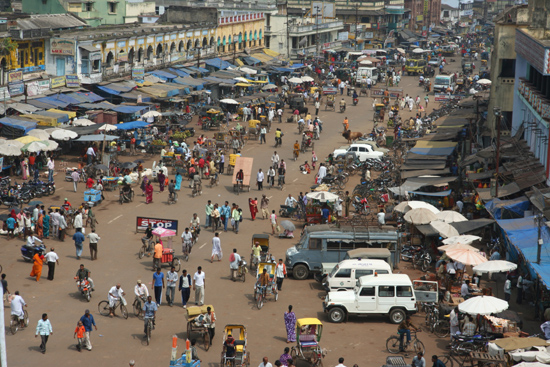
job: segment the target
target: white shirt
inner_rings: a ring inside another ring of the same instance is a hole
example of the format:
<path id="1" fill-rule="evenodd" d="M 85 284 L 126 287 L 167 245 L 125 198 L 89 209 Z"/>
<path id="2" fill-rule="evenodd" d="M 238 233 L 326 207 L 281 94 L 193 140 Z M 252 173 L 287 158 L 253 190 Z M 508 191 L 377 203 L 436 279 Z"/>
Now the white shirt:
<path id="1" fill-rule="evenodd" d="M 385 213 L 381 212 L 380 211 L 377 215 L 378 223 L 382 225 L 386 224 L 385 223 Z"/>
<path id="2" fill-rule="evenodd" d="M 272 213 L 270 216 L 270 219 L 272 224 L 276 224 L 276 214 Z"/>
<path id="3" fill-rule="evenodd" d="M 27 239 L 27 243 L 25 243 L 29 246 L 36 246 L 38 245 L 34 242 L 36 241 L 43 243 L 43 241 L 38 238 L 34 236 L 28 236 Z"/>
<path id="4" fill-rule="evenodd" d="M 49 159 L 51 160 L 48 160 L 47 166 L 49 170 L 54 170 L 54 164 L 53 160 Z"/>
<path id="5" fill-rule="evenodd" d="M 205 278 L 205 273 L 203 272 L 200 273 L 196 272 L 193 278 L 196 286 L 204 286 Z"/>
<path id="6" fill-rule="evenodd" d="M 462 213 L 463 207 L 464 206 L 463 202 L 459 200 L 459 201 L 456 202 L 456 205 L 459 210 L 460 213 Z"/>
<path id="7" fill-rule="evenodd" d="M 319 180 L 321 180 L 325 177 L 327 173 L 326 173 L 327 171 L 325 166 L 322 166 L 319 168 L 318 175 Z"/>
<path id="8" fill-rule="evenodd" d="M 117 289 L 116 285 L 115 287 L 114 285 L 110 290 L 108 296 L 116 299 L 120 298 L 123 292 L 122 288 Z"/>
<path id="9" fill-rule="evenodd" d="M 263 182 L 264 178 L 264 173 L 262 172 L 258 172 L 257 175 L 257 181 L 259 182 Z"/>
<path id="10" fill-rule="evenodd" d="M 272 155 L 271 159 L 272 163 L 278 163 L 280 159 L 280 158 L 278 154 L 273 154 L 275 155 Z"/>
<path id="11" fill-rule="evenodd" d="M 191 232 L 183 232 L 181 236 L 182 240 L 185 242 L 191 242 L 192 240 L 192 236 Z"/>
<path id="12" fill-rule="evenodd" d="M 87 150 L 86 155 L 96 156 L 94 149 L 91 147 L 90 146 Z"/>
<path id="13" fill-rule="evenodd" d="M 264 362 L 260 363 L 259 367 L 272 367 L 272 364 L 268 362 L 269 363 L 265 364 L 263 363 Z"/>
<path id="14" fill-rule="evenodd" d="M 287 197 L 285 201 L 285 205 L 291 207 L 295 206 L 293 205 L 298 201 L 295 198 L 291 197 Z"/>
<path id="15" fill-rule="evenodd" d="M 22 297 L 19 295 L 14 295 L 12 300 L 11 303 L 11 315 L 23 316 L 23 308 L 26 304 Z"/>
<path id="16" fill-rule="evenodd" d="M 55 252 L 51 251 L 44 256 L 47 263 L 48 262 L 54 262 L 58 261 L 59 257 L 58 256 Z"/>
<path id="17" fill-rule="evenodd" d="M 240 254 L 234 253 L 234 262 L 233 260 L 230 264 L 230 269 L 238 269 L 239 263 L 241 260 Z"/>
<path id="18" fill-rule="evenodd" d="M 468 285 L 465 283 L 463 283 L 461 287 L 461 296 L 464 297 L 468 295 L 469 295 Z"/>
<path id="19" fill-rule="evenodd" d="M 135 295 L 139 297 L 146 296 L 144 297 L 148 297 L 149 295 L 148 288 L 143 284 L 140 285 L 136 285 L 134 291 Z"/>
<path id="20" fill-rule="evenodd" d="M 504 293 L 512 294 L 511 293 L 511 280 L 509 279 L 508 278 L 505 282 L 504 289 Z"/>
<path id="21" fill-rule="evenodd" d="M 79 214 L 75 216 L 74 221 L 74 227 L 77 228 L 82 228 L 82 216 L 83 215 Z"/>
<path id="22" fill-rule="evenodd" d="M 178 280 L 178 273 L 176 272 L 168 271 L 167 274 L 166 279 L 167 283 L 167 287 L 176 287 L 176 284 Z"/>
<path id="23" fill-rule="evenodd" d="M 100 239 L 100 236 L 97 234 L 93 232 L 91 233 L 90 233 L 86 236 L 89 238 L 90 244 L 97 244 Z"/>
<path id="24" fill-rule="evenodd" d="M 275 269 L 275 274 L 277 278 L 284 278 L 285 276 L 285 266 L 284 264 L 280 264 L 278 263 Z"/>

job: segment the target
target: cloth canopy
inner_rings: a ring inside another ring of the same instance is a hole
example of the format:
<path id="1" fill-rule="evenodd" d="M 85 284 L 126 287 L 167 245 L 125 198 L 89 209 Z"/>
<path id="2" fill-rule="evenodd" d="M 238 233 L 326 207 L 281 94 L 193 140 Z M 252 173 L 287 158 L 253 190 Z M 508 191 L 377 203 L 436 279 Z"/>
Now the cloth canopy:
<path id="1" fill-rule="evenodd" d="M 119 113 L 131 114 L 136 113 L 149 108 L 148 106 L 132 106 L 121 105 L 114 107 L 112 110 Z"/>
<path id="2" fill-rule="evenodd" d="M 486 210 L 490 212 L 494 218 L 499 219 L 510 219 L 510 217 L 523 217 L 525 211 L 529 209 L 530 205 L 530 201 L 527 197 L 522 195 L 520 197 L 509 200 L 502 200 L 495 198 L 485 204 Z M 504 214 L 507 218 L 503 218 Z M 506 213 L 507 210 L 510 213 Z"/>
<path id="3" fill-rule="evenodd" d="M 418 154 L 427 155 L 451 155 L 457 146 L 457 142 L 447 141 L 435 141 L 421 140 L 416 143 L 415 147 L 410 150 L 410 152 Z"/>
<path id="4" fill-rule="evenodd" d="M 81 142 L 93 142 L 110 141 L 115 140 L 120 138 L 118 136 L 110 135 L 99 134 L 95 134 L 93 135 L 84 135 L 74 141 Z"/>
<path id="5" fill-rule="evenodd" d="M 234 67 L 233 65 L 228 62 L 223 60 L 219 58 L 214 58 L 212 59 L 204 60 L 204 63 L 209 66 L 219 69 L 223 70 L 228 68 L 230 67 Z"/>
<path id="6" fill-rule="evenodd" d="M 35 121 L 26 120 L 18 119 L 10 117 L 5 117 L 0 119 L 0 124 L 6 127 L 6 126 L 14 129 L 21 130 L 22 130 L 22 135 L 26 134 L 37 126 L 37 122 Z"/>
<path id="7" fill-rule="evenodd" d="M 477 219 L 461 222 L 455 222 L 450 224 L 460 233 L 458 234 L 463 234 L 482 228 L 495 222 L 493 219 L 485 218 L 481 218 Z"/>
<path id="8" fill-rule="evenodd" d="M 410 194 L 422 195 L 426 196 L 441 197 L 449 196 L 451 194 L 452 190 L 443 190 L 445 191 L 432 192 L 412 191 L 411 190 Z"/>
<path id="9" fill-rule="evenodd" d="M 134 121 L 130 122 L 119 124 L 116 125 L 117 129 L 122 130 L 130 130 L 142 128 L 147 127 L 149 124 L 147 122 L 143 121 Z"/>

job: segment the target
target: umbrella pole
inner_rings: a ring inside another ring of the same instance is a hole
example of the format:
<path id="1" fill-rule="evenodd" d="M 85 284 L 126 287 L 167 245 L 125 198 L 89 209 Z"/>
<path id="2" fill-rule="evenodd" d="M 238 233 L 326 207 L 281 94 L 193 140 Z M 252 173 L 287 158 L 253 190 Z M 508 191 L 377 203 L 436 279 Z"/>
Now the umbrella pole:
<path id="1" fill-rule="evenodd" d="M 103 158 L 105 149 L 106 135 L 105 133 L 106 129 L 103 133 L 104 137 L 103 138 L 102 150 L 101 157 L 101 162 L 103 162 Z"/>

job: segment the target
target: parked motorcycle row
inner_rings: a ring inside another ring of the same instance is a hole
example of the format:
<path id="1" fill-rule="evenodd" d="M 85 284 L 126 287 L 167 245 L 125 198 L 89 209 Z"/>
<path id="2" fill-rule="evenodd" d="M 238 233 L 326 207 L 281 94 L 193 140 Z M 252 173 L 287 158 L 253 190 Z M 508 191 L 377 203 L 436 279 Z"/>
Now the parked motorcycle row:
<path id="1" fill-rule="evenodd" d="M 0 204 L 3 204 L 9 207 L 18 207 L 23 203 L 29 203 L 32 199 L 47 196 L 53 195 L 56 189 L 54 182 L 45 182 L 38 180 L 33 181 L 33 180 L 20 184 L 15 183 L 11 186 L 11 179 L 7 178 L 0 179 Z"/>

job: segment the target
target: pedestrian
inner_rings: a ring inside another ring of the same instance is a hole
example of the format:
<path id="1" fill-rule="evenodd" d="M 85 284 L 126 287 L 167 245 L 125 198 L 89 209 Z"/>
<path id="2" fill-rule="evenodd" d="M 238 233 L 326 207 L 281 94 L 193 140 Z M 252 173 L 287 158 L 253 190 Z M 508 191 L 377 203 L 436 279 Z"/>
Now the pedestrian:
<path id="1" fill-rule="evenodd" d="M 251 215 L 252 221 L 254 221 L 258 212 L 258 202 L 257 198 L 251 199 L 253 198 L 249 198 L 249 208 Z"/>
<path id="2" fill-rule="evenodd" d="M 426 109 L 427 109 L 429 102 L 429 97 L 427 94 L 424 98 L 425 104 Z"/>
<path id="3" fill-rule="evenodd" d="M 153 264 L 153 268 L 155 269 L 160 268 L 163 252 L 163 247 L 162 243 L 158 242 L 154 247 Z"/>
<path id="4" fill-rule="evenodd" d="M 77 192 L 77 184 L 80 179 L 80 175 L 77 170 L 78 169 L 74 169 L 72 173 L 71 172 L 71 177 L 73 181 L 74 192 Z"/>
<path id="5" fill-rule="evenodd" d="M 233 253 L 229 256 L 230 266 L 230 271 L 231 279 L 232 281 L 236 281 L 237 272 L 238 270 L 241 259 L 240 255 L 237 253 L 237 249 L 233 248 Z"/>
<path id="6" fill-rule="evenodd" d="M 152 286 L 155 296 L 156 303 L 159 307 L 161 305 L 162 293 L 162 291 L 165 287 L 165 282 L 164 275 L 161 271 L 161 267 L 157 267 L 156 272 L 153 273 L 153 279 Z"/>
<path id="7" fill-rule="evenodd" d="M 59 219 L 59 240 L 63 242 L 64 242 L 66 233 L 67 226 L 67 222 L 64 214 L 60 212 Z"/>
<path id="8" fill-rule="evenodd" d="M 260 130 L 260 144 L 266 143 L 266 136 L 267 130 L 265 126 L 262 126 Z"/>
<path id="9" fill-rule="evenodd" d="M 180 275 L 179 286 L 178 288 L 181 293 L 181 296 L 183 308 L 187 308 L 187 303 L 190 297 L 190 287 L 192 283 L 191 278 L 192 277 L 188 274 L 186 269 L 183 269 L 181 277 Z"/>
<path id="10" fill-rule="evenodd" d="M 178 278 L 178 274 L 175 270 L 175 266 L 172 266 L 170 271 L 167 272 L 166 277 L 166 299 L 169 306 L 172 307 L 174 302 L 175 296 L 176 282 L 177 284 Z"/>
<path id="11" fill-rule="evenodd" d="M 145 185 L 146 204 L 152 203 L 153 201 L 153 195 L 154 189 L 151 183 L 151 181 L 147 181 Z"/>
<path id="12" fill-rule="evenodd" d="M 220 174 L 222 174 L 224 173 L 225 155 L 223 152 L 221 152 L 219 160 L 219 168 L 218 170 Z"/>
<path id="13" fill-rule="evenodd" d="M 225 201 L 224 205 L 220 208 L 219 213 L 220 211 L 220 217 L 224 228 L 224 232 L 227 232 L 227 226 L 229 219 L 231 215 L 231 209 L 229 206 L 229 205 L 228 201 Z"/>
<path id="14" fill-rule="evenodd" d="M 47 159 L 48 177 L 48 181 L 51 183 L 55 182 L 53 177 L 54 175 L 55 164 L 54 160 L 52 158 L 48 157 Z"/>
<path id="15" fill-rule="evenodd" d="M 94 317 L 90 314 L 90 310 L 86 309 L 84 315 L 80 318 L 79 322 L 81 322 L 84 327 L 85 330 L 84 335 L 84 346 L 90 351 L 92 350 L 92 346 L 90 336 L 91 331 L 92 333 L 92 326 L 94 327 L 97 332 L 97 328 Z"/>
<path id="16" fill-rule="evenodd" d="M 221 261 L 223 254 L 221 246 L 221 242 L 219 238 L 219 234 L 220 233 L 216 232 L 212 240 L 212 247 L 211 264 L 213 261 L 214 257 L 217 257 L 217 261 Z"/>
<path id="17" fill-rule="evenodd" d="M 39 320 L 37 325 L 35 337 L 39 337 L 37 336 L 40 335 L 41 339 L 40 349 L 43 355 L 44 354 L 46 353 L 46 345 L 49 338 L 49 336 L 53 334 L 53 330 L 50 322 L 46 313 L 43 313 L 41 319 Z"/>
<path id="18" fill-rule="evenodd" d="M 263 190 L 264 173 L 263 173 L 261 168 L 260 168 L 257 174 L 257 183 L 258 189 L 259 191 Z"/>
<path id="19" fill-rule="evenodd" d="M 509 302 L 511 298 L 511 279 L 510 275 L 507 275 L 507 277 L 504 286 L 505 301 Z"/>
<path id="20" fill-rule="evenodd" d="M 82 254 L 83 248 L 83 242 L 85 241 L 85 237 L 83 233 L 82 233 L 80 228 L 80 230 L 76 230 L 76 231 L 72 238 L 75 241 L 76 255 L 77 260 L 79 260 Z"/>
<path id="21" fill-rule="evenodd" d="M 282 285 L 284 280 L 287 276 L 286 265 L 284 264 L 282 259 L 279 259 L 279 263 L 277 265 L 275 269 L 275 272 L 278 292 L 282 290 Z"/>
<path id="22" fill-rule="evenodd" d="M 193 289 L 195 292 L 195 304 L 201 306 L 204 304 L 205 288 L 205 273 L 201 271 L 203 270 L 201 266 L 199 266 L 197 271 L 194 275 L 193 280 Z"/>
<path id="23" fill-rule="evenodd" d="M 82 232 L 83 222 L 82 214 L 81 211 L 77 210 L 73 221 L 73 225 L 75 229 L 75 231 L 80 232 Z"/>
<path id="24" fill-rule="evenodd" d="M 77 322 L 77 326 L 74 333 L 74 338 L 77 338 L 78 343 L 76 347 L 79 352 L 81 352 L 82 348 L 83 347 L 85 342 L 84 339 L 85 329 L 81 321 L 80 320 Z"/>
<path id="25" fill-rule="evenodd" d="M 215 335 L 215 325 L 216 317 L 210 306 L 208 306 L 207 309 L 207 313 L 205 316 L 205 321 L 208 325 L 208 331 L 210 339 L 210 345 L 212 345 L 212 342 Z"/>
<path id="26" fill-rule="evenodd" d="M 44 259 L 44 256 L 43 256 L 41 251 L 40 251 L 36 253 L 35 254 L 32 259 L 33 261 L 33 266 L 30 275 L 31 277 L 35 277 L 38 283 L 41 276 Z"/>
<path id="27" fill-rule="evenodd" d="M 162 169 L 158 172 L 157 177 L 159 184 L 159 192 L 163 192 L 164 190 L 165 183 L 166 179 L 163 169 Z"/>
<path id="28" fill-rule="evenodd" d="M 205 221 L 205 228 L 208 228 L 211 224 L 211 215 L 214 208 L 213 203 L 212 205 L 211 200 L 208 200 L 207 204 L 205 207 L 206 220 Z"/>
<path id="29" fill-rule="evenodd" d="M 8 288 L 8 283 L 6 279 L 6 275 L 4 272 L 1 276 L 1 282 L 3 290 L 3 302 L 9 302 L 9 296 L 10 294 Z"/>
<path id="30" fill-rule="evenodd" d="M 262 214 L 262 219 L 268 219 L 269 217 L 268 204 L 269 206 L 269 199 L 265 196 L 267 195 L 263 194 L 262 197 L 260 205 L 261 210 Z"/>
<path id="31" fill-rule="evenodd" d="M 272 229 L 272 235 L 275 235 L 275 232 L 277 228 L 277 217 L 275 213 L 275 210 L 272 210 L 272 214 L 270 216 L 271 225 Z"/>
<path id="32" fill-rule="evenodd" d="M 238 205 L 235 205 L 235 206 L 232 212 L 232 223 L 235 233 L 238 234 L 239 230 L 240 222 L 242 222 L 242 209 L 240 209 Z"/>
<path id="33" fill-rule="evenodd" d="M 316 100 L 315 103 L 315 108 L 316 110 L 315 115 L 318 116 L 320 107 L 321 105 L 319 100 Z"/>
<path id="34" fill-rule="evenodd" d="M 87 236 L 89 239 L 89 245 L 91 260 L 97 260 L 98 244 L 99 239 L 100 241 L 100 236 L 96 233 L 95 232 L 95 228 L 93 228 L 89 234 Z"/>
<path id="35" fill-rule="evenodd" d="M 269 362 L 268 361 L 268 357 L 264 357 L 262 361 L 262 363 L 260 363 L 259 367 L 273 367 L 271 363 Z"/>
<path id="36" fill-rule="evenodd" d="M 47 213 L 45 213 L 42 219 L 42 229 L 44 238 L 48 239 L 49 237 L 50 231 L 50 227 L 52 210 L 50 208 Z"/>
<path id="37" fill-rule="evenodd" d="M 52 247 L 49 252 L 45 255 L 45 260 L 48 266 L 48 274 L 47 278 L 48 280 L 52 280 L 54 279 L 54 275 L 55 269 L 56 264 L 59 265 L 59 258 L 57 254 L 55 253 L 55 249 Z"/>

